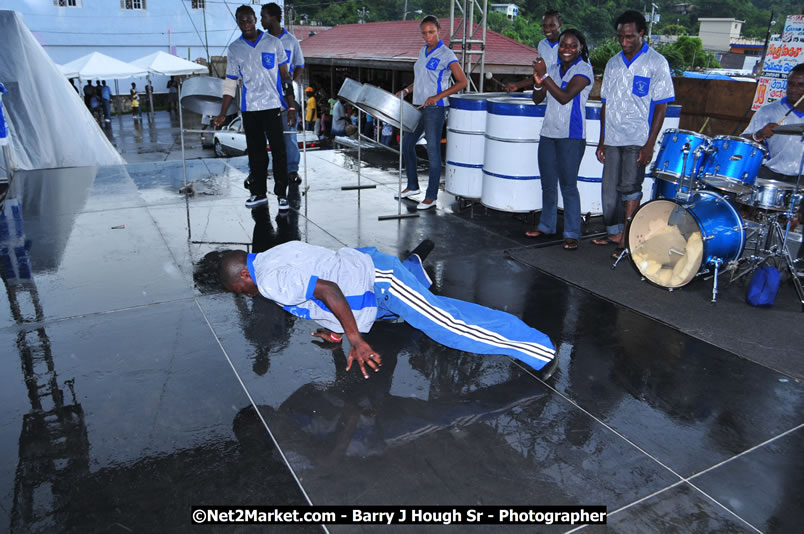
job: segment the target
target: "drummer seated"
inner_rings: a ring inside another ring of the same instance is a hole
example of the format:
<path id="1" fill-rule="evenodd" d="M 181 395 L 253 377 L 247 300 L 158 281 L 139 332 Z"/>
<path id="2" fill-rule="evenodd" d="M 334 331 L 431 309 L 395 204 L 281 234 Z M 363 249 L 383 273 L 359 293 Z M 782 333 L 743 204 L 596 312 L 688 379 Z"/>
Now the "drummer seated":
<path id="1" fill-rule="evenodd" d="M 754 115 L 742 136 L 765 145 L 770 153 L 757 174 L 758 179 L 770 179 L 796 185 L 804 151 L 804 145 L 801 141 L 801 134 L 792 135 L 775 133 L 774 129 L 782 123 L 786 126 L 791 125 L 804 124 L 804 63 L 800 63 L 791 70 L 788 76 L 786 96 L 779 100 L 763 105 Z M 802 206 L 799 202 L 798 220 L 802 220 Z"/>

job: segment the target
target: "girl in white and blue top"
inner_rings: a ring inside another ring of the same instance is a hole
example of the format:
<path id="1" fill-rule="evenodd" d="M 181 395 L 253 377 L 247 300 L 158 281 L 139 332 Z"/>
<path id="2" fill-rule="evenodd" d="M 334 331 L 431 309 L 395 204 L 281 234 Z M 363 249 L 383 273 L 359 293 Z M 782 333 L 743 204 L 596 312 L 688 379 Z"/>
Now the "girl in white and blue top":
<path id="1" fill-rule="evenodd" d="M 547 66 L 541 57 L 534 64 L 534 82 L 533 100 L 537 105 L 546 99 L 547 105 L 539 142 L 538 157 L 543 197 L 543 207 L 538 228 L 525 234 L 530 237 L 556 233 L 557 217 L 557 187 L 560 182 L 564 206 L 564 249 L 577 250 L 581 227 L 580 198 L 577 186 L 578 171 L 586 147 L 585 106 L 592 87 L 593 70 L 588 61 L 588 50 L 583 33 L 574 29 L 568 29 L 561 33 L 558 46 L 558 61 Z"/>
<path id="2" fill-rule="evenodd" d="M 439 37 L 440 26 L 437 18 L 427 15 L 420 24 L 421 33 L 425 43 L 414 66 L 414 83 L 400 91 L 403 96 L 413 92 L 413 104 L 417 107 L 421 106 L 421 118 L 414 133 L 404 135 L 402 147 L 408 181 L 406 189 L 402 193 L 402 198 L 409 198 L 419 193 L 415 146 L 419 137 L 424 133 L 426 139 L 429 164 L 429 181 L 424 200 L 416 207 L 421 210 L 434 208 L 441 176 L 441 137 L 448 104 L 447 97 L 465 88 L 467 81 L 454 53 Z M 454 76 L 456 82 L 450 86 L 450 76 Z"/>

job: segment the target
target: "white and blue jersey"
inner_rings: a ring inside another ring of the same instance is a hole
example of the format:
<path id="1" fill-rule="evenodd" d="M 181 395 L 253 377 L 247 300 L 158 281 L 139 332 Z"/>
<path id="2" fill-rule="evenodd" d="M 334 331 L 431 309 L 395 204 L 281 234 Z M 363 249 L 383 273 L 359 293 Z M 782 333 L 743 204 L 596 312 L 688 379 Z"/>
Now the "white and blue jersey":
<path id="1" fill-rule="evenodd" d="M 545 116 L 540 135 L 551 138 L 562 139 L 566 138 L 575 139 L 585 139 L 585 106 L 592 88 L 594 77 L 592 66 L 579 57 L 566 71 L 562 73 L 563 67 L 559 61 L 549 64 L 547 72 L 553 80 L 561 89 L 565 89 L 572 79 L 577 76 L 587 79 L 589 83 L 569 102 L 562 105 L 547 91 Z"/>
<path id="2" fill-rule="evenodd" d="M 304 68 L 305 61 L 299 42 L 294 35 L 290 34 L 284 27 L 279 38 L 285 50 L 288 60 L 288 71 L 292 78 L 295 68 Z"/>
<path id="3" fill-rule="evenodd" d="M 278 66 L 288 64 L 288 59 L 281 41 L 265 32 L 259 32 L 256 42 L 252 43 L 242 36 L 230 45 L 228 49 L 226 77 L 235 80 L 242 79 L 241 112 L 256 111 L 287 107 L 283 94 Z"/>
<path id="4" fill-rule="evenodd" d="M 331 281 L 339 286 L 354 314 L 360 332 L 367 332 L 375 319 L 399 317 L 437 342 L 454 349 L 480 354 L 501 354 L 513 357 L 536 369 L 541 369 L 555 357 L 555 350 L 549 338 L 511 314 L 455 299 L 433 295 L 429 290 L 431 282 L 418 257 L 413 255 L 404 262 L 373 248 L 331 250 L 296 241 L 277 246 L 259 254 L 248 254 L 247 265 L 251 276 L 263 296 L 277 302 L 294 315 L 313 320 L 335 332 L 343 332 L 342 326 L 325 304 L 312 295 L 318 279 Z"/>
<path id="5" fill-rule="evenodd" d="M 605 68 L 601 91 L 601 99 L 605 104 L 605 121 L 604 144 L 610 146 L 643 146 L 648 142 L 654 107 L 659 104 L 674 101 L 674 90 L 668 62 L 663 56 L 651 48 L 646 43 L 629 62 L 621 51 L 610 59 Z"/>
<path id="6" fill-rule="evenodd" d="M 339 321 L 323 302 L 312 296 L 318 279 L 335 282 L 340 288 L 352 310 L 360 332 L 368 332 L 377 317 L 377 305 L 374 293 L 374 265 L 368 256 L 354 249 L 344 248 L 335 251 L 295 241 L 279 245 L 259 254 L 248 254 L 247 265 L 252 278 L 263 296 L 274 301 L 296 316 L 314 320 L 323 326 L 338 333 L 343 331 Z"/>
<path id="7" fill-rule="evenodd" d="M 414 66 L 414 81 L 413 104 L 417 106 L 423 105 L 428 98 L 440 93 L 450 86 L 449 82 L 451 74 L 450 65 L 458 60 L 453 51 L 440 40 L 433 50 L 428 53 L 426 44 L 420 51 L 419 56 Z M 437 106 L 448 106 L 448 99 L 441 99 L 437 102 Z"/>
<path id="8" fill-rule="evenodd" d="M 769 169 L 780 174 L 797 177 L 801 163 L 804 146 L 799 135 L 786 135 L 776 134 L 764 141 L 768 149 L 769 157 L 762 164 Z M 797 112 L 785 97 L 779 100 L 762 106 L 753 116 L 743 135 L 751 135 L 762 129 L 767 123 L 778 123 L 786 113 L 791 112 L 785 120 L 785 125 L 804 123 L 804 112 Z"/>
<path id="9" fill-rule="evenodd" d="M 537 48 L 540 57 L 544 59 L 546 65 L 552 65 L 558 61 L 558 40 L 554 43 L 550 42 L 546 37 L 538 43 Z"/>

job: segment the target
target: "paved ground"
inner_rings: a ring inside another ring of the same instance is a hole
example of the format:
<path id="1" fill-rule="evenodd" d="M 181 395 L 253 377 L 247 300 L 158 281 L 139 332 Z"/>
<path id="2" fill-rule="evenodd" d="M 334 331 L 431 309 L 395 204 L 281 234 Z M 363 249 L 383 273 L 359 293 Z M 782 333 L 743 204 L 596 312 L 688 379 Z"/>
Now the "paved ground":
<path id="1" fill-rule="evenodd" d="M 16 175 L 0 218 L 3 284 L 0 308 L 0 523 L 13 532 L 195 532 L 188 508 L 194 504 L 401 504 L 607 505 L 609 530 L 615 532 L 794 532 L 802 520 L 802 384 L 793 377 L 751 361 L 506 257 L 504 250 L 527 244 L 519 218 L 478 207 L 460 212 L 450 195 L 441 195 L 438 208 L 411 219 L 378 221 L 378 216 L 396 213 L 396 175 L 381 167 L 387 156 L 367 154 L 360 180 L 377 188 L 342 192 L 341 186 L 356 183 L 357 160 L 333 150 L 308 154 L 306 183 L 291 194 L 294 210 L 278 216 L 274 199 L 265 211 L 243 209 L 246 158 L 190 160 L 186 169 L 196 193 L 189 199 L 178 192 L 184 181 L 175 128 L 162 114 L 151 129 L 112 124 L 114 140 L 130 165 L 117 168 L 57 170 Z M 391 254 L 403 254 L 427 236 L 438 244 L 427 262 L 438 293 L 509 311 L 551 336 L 561 359 L 554 375 L 546 380 L 507 357 L 478 356 L 443 348 L 404 324 L 377 324 L 367 339 L 384 356 L 383 370 L 368 381 L 346 371 L 343 350 L 314 343 L 310 336 L 314 324 L 293 318 L 269 302 L 222 293 L 215 282 L 214 257 L 220 248 L 262 248 L 294 238 L 325 246 L 375 246 Z M 327 525 L 332 532 L 378 531 L 376 526 Z M 561 532 L 571 526 L 518 527 L 523 532 Z M 474 526 L 471 530 L 509 532 L 513 527 Z M 452 525 L 434 530 L 465 531 L 466 526 Z M 314 526 L 271 530 L 321 530 Z M 257 527 L 219 531 L 263 531 Z"/>

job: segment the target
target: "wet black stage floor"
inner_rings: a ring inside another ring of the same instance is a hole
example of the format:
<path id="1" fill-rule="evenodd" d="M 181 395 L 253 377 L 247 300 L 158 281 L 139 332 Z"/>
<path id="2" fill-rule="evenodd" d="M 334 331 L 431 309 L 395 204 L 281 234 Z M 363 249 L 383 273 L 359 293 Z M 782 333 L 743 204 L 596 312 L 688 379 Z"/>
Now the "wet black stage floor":
<path id="1" fill-rule="evenodd" d="M 279 216 L 273 198 L 267 212 L 243 208 L 245 158 L 191 160 L 187 170 L 196 194 L 185 202 L 181 161 L 130 163 L 127 167 L 19 173 L 13 181 L 0 220 L 3 285 L 0 296 L 0 529 L 15 532 L 71 532 L 322 531 L 322 527 L 200 527 L 190 524 L 191 504 L 316 505 L 605 505 L 609 511 L 607 530 L 615 532 L 794 532 L 802 521 L 803 385 L 794 378 L 745 359 L 505 257 L 504 250 L 521 244 L 522 221 L 485 211 L 457 216 L 455 203 L 444 194 L 439 207 L 413 219 L 378 221 L 378 216 L 396 213 L 394 176 L 366 165 L 360 179 L 378 188 L 343 192 L 339 187 L 357 182 L 354 160 L 337 151 L 308 154 L 308 190 L 295 191 L 295 210 Z M 309 335 L 316 325 L 292 317 L 265 299 L 235 296 L 219 290 L 212 271 L 216 251 L 300 239 L 323 246 L 375 246 L 391 254 L 404 254 L 427 236 L 437 243 L 427 263 L 438 293 L 509 311 L 551 336 L 561 358 L 554 375 L 546 380 L 505 357 L 467 354 L 441 347 L 405 324 L 378 323 L 367 337 L 386 364 L 368 380 L 346 370 L 343 350 L 315 342 Z M 511 531 L 512 527 L 454 525 L 440 528 L 389 527 L 407 532 L 480 530 Z M 330 532 L 375 532 L 379 526 L 327 525 Z M 573 526 L 520 527 L 521 532 L 562 532 Z"/>

